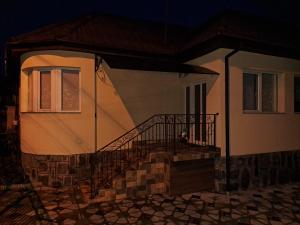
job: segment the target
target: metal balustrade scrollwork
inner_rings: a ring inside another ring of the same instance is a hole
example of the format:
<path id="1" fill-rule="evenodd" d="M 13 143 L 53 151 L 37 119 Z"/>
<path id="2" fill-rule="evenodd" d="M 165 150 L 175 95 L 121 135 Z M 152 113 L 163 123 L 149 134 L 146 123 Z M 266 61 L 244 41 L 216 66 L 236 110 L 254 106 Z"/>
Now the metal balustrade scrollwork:
<path id="1" fill-rule="evenodd" d="M 100 188 L 107 188 L 111 187 L 114 178 L 125 173 L 128 168 L 137 169 L 139 162 L 145 159 L 149 152 L 157 150 L 170 152 L 171 154 L 175 154 L 180 151 L 198 150 L 200 151 L 204 149 L 209 150 L 214 150 L 216 146 L 216 118 L 217 114 L 158 114 L 151 117 L 145 121 L 95 152 L 91 158 L 91 170 L 92 196 L 95 196 Z"/>

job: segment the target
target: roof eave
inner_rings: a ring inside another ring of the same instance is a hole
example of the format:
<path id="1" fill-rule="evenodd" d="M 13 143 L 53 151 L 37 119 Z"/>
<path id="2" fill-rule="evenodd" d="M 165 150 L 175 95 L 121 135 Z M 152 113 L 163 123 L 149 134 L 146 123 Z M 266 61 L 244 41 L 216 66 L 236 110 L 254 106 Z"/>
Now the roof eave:
<path id="1" fill-rule="evenodd" d="M 237 49 L 243 51 L 262 54 L 280 57 L 295 59 L 300 60 L 300 47 L 298 48 L 291 47 L 278 44 L 271 44 L 266 42 L 240 38 L 220 34 L 208 40 L 195 45 L 183 51 L 179 55 L 178 60 L 181 62 L 186 62 L 193 59 L 197 58 L 216 50 L 220 48 Z"/>
<path id="2" fill-rule="evenodd" d="M 192 74 L 190 73 L 199 74 L 218 75 L 218 73 L 214 71 L 201 66 L 197 66 L 193 65 L 167 61 L 163 61 L 159 59 L 155 58 L 151 59 L 131 57 L 118 56 L 114 55 L 102 55 L 103 58 L 111 68 L 118 69 L 140 70 L 145 71 L 169 72 L 175 73 Z"/>

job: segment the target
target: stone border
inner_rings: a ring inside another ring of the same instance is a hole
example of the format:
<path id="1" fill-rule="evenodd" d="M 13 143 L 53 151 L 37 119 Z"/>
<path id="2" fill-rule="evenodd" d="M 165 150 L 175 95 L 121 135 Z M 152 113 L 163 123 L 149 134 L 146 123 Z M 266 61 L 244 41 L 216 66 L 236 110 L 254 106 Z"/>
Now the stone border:
<path id="1" fill-rule="evenodd" d="M 35 185 L 40 184 L 46 186 L 69 186 L 74 184 L 79 181 L 85 180 L 90 178 L 90 153 L 69 155 L 33 155 L 35 154 L 22 153 L 22 164 L 25 174 L 29 176 L 30 181 Z"/>
<path id="2" fill-rule="evenodd" d="M 286 151 L 266 153 L 246 155 L 240 156 L 231 156 L 231 190 L 244 190 L 249 188 L 262 187 L 279 184 L 283 184 L 291 182 L 300 181 L 300 150 L 296 150 L 292 151 Z M 225 157 L 215 158 L 215 183 L 216 191 L 221 192 L 226 191 L 226 178 Z"/>
<path id="3" fill-rule="evenodd" d="M 18 184 L 4 185 L 0 185 L 0 191 L 9 190 L 15 190 L 13 191 L 28 189 L 32 189 L 32 184 L 30 183 L 26 183 L 22 184 Z"/>

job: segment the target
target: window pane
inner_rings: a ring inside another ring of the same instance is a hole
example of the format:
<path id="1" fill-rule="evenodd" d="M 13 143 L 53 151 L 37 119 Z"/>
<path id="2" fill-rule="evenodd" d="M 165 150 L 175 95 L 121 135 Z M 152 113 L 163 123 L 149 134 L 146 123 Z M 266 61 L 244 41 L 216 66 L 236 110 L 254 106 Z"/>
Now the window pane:
<path id="1" fill-rule="evenodd" d="M 40 74 L 40 109 L 51 109 L 51 72 L 49 71 L 41 71 Z"/>
<path id="2" fill-rule="evenodd" d="M 243 79 L 243 109 L 246 110 L 257 110 L 257 75 L 255 74 L 251 74 L 245 73 Z"/>
<path id="3" fill-rule="evenodd" d="M 300 77 L 295 77 L 294 80 L 294 111 L 296 112 L 300 112 Z"/>
<path id="4" fill-rule="evenodd" d="M 271 112 L 276 111 L 276 105 L 277 87 L 277 82 L 276 75 L 263 73 L 262 76 L 262 111 L 265 112 Z"/>
<path id="5" fill-rule="evenodd" d="M 62 79 L 61 77 L 62 83 L 62 110 L 69 111 L 75 110 L 79 110 L 79 71 L 73 70 L 63 70 L 62 73 Z"/>
<path id="6" fill-rule="evenodd" d="M 33 111 L 33 75 L 31 71 L 29 72 L 28 73 L 28 111 Z"/>

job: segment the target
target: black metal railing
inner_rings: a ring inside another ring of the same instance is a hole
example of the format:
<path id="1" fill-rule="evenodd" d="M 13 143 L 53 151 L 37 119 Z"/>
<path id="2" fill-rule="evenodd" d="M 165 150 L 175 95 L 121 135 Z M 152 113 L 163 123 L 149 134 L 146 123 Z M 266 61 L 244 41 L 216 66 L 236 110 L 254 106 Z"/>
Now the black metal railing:
<path id="1" fill-rule="evenodd" d="M 100 188 L 107 188 L 111 187 L 114 178 L 125 173 L 128 168 L 137 169 L 138 163 L 146 157 L 150 151 L 165 151 L 175 155 L 178 151 L 184 151 L 195 150 L 200 151 L 204 149 L 209 150 L 215 150 L 216 144 L 216 118 L 217 114 L 158 114 L 151 117 L 126 133 L 95 152 L 91 160 L 91 190 L 92 196 L 95 196 Z"/>

